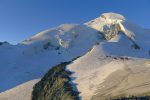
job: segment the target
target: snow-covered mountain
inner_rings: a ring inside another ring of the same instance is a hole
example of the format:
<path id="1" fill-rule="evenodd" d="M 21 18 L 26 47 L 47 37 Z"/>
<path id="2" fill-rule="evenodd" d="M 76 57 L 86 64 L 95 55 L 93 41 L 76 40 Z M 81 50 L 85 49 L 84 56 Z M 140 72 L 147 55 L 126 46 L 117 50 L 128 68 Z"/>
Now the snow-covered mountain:
<path id="1" fill-rule="evenodd" d="M 71 76 L 76 78 L 71 82 L 79 85 L 76 86 L 80 93 L 81 99 L 86 100 L 90 100 L 91 98 L 95 98 L 92 100 L 100 100 L 97 98 L 105 99 L 109 97 L 124 95 L 140 95 L 145 93 L 150 92 L 150 86 L 148 77 L 150 72 L 150 64 L 149 60 L 150 56 L 150 31 L 142 28 L 139 26 L 133 23 L 120 14 L 112 13 L 104 13 L 99 17 L 82 25 L 74 24 L 63 24 L 57 27 L 43 31 L 28 39 L 16 45 L 12 45 L 8 43 L 4 43 L 0 42 L 0 69 L 1 67 L 0 76 L 0 100 L 9 100 L 11 97 L 11 100 L 29 100 L 31 93 L 33 85 L 52 67 L 62 62 L 71 61 L 73 60 L 73 63 L 67 65 L 67 69 L 75 73 Z M 13 95 L 18 95 L 18 99 L 16 96 Z M 23 90 L 26 89 L 26 91 Z"/>
<path id="2" fill-rule="evenodd" d="M 103 48 L 106 48 L 106 50 L 108 53 L 109 51 L 111 55 L 113 52 L 116 56 L 116 54 L 122 56 L 129 56 L 144 57 L 148 57 L 149 59 L 149 55 L 148 54 L 150 49 L 149 45 L 150 33 L 147 31 L 143 29 L 137 25 L 131 22 L 121 15 L 120 14 L 110 13 L 105 13 L 100 16 L 102 17 L 99 17 L 85 24 L 103 33 L 106 38 L 108 41 L 103 44 Z M 118 51 L 117 49 L 119 49 L 119 53 Z"/>

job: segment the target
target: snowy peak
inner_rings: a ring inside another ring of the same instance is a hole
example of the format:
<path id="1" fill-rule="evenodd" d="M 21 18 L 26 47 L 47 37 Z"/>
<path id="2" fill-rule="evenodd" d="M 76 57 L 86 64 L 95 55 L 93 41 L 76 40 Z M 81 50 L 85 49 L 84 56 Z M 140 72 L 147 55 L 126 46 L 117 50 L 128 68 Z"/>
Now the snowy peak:
<path id="1" fill-rule="evenodd" d="M 119 14 L 115 13 L 105 13 L 103 14 L 99 17 L 91 21 L 90 21 L 87 23 L 85 24 L 101 32 L 108 41 L 113 42 L 119 42 L 121 40 L 122 36 L 121 34 L 122 34 L 127 37 L 129 41 L 131 41 L 134 46 L 135 44 L 137 48 L 138 47 L 139 50 L 139 47 L 135 41 L 135 33 L 131 30 L 127 28 L 124 24 L 127 23 L 128 23 L 128 22 L 125 17 Z"/>
<path id="2" fill-rule="evenodd" d="M 125 21 L 126 23 L 126 21 L 125 17 L 119 14 L 113 13 L 105 13 L 103 14 L 99 17 L 87 23 L 86 24 L 91 27 L 103 33 L 104 33 L 105 36 L 107 40 L 109 40 L 113 38 L 115 36 L 120 32 L 122 32 L 127 36 L 130 38 L 134 39 L 134 33 L 129 31 L 123 24 Z"/>
<path id="3" fill-rule="evenodd" d="M 100 30 L 101 30 L 101 26 L 102 27 L 105 25 L 111 25 L 115 24 L 122 23 L 126 20 L 125 17 L 119 14 L 113 13 L 105 13 L 103 14 L 99 17 L 86 23 L 85 24 L 90 26 L 95 29 Z"/>
<path id="4" fill-rule="evenodd" d="M 50 51 L 56 51 L 60 54 L 61 53 L 62 54 L 69 51 L 73 53 L 70 54 L 74 54 L 80 51 L 87 51 L 92 48 L 95 44 L 100 43 L 102 47 L 107 53 L 117 55 L 122 55 L 124 56 L 129 54 L 131 56 L 136 55 L 133 53 L 139 53 L 140 57 L 146 56 L 149 55 L 150 48 L 149 45 L 149 41 L 150 35 L 146 33 L 149 33 L 137 25 L 129 21 L 123 16 L 119 14 L 113 13 L 104 13 L 99 17 L 82 25 L 74 24 L 63 24 L 57 27 L 43 31 L 28 39 L 22 42 L 21 44 L 29 46 L 33 52 Z M 105 42 L 102 45 L 101 42 Z M 121 52 L 117 50 L 121 50 L 123 52 Z M 130 51 L 132 53 L 126 53 Z M 113 49 L 114 52 L 110 51 Z"/>
<path id="5" fill-rule="evenodd" d="M 104 36 L 108 41 L 109 42 L 119 42 L 125 35 L 128 39 L 128 41 L 132 42 L 132 44 L 137 46 L 139 48 L 135 32 L 132 30 L 138 28 L 135 26 L 130 24 L 125 17 L 119 14 L 115 13 L 104 13 L 99 17 L 93 20 L 88 22 L 83 25 L 71 24 L 64 24 L 59 26 L 55 28 L 49 29 L 45 31 L 39 33 L 27 40 L 23 41 L 23 44 L 30 45 L 28 44 L 41 45 L 51 45 L 51 47 L 56 47 L 54 48 L 60 47 L 65 48 L 69 48 L 73 46 L 75 46 L 76 42 L 78 42 L 78 40 L 83 41 L 86 39 L 91 40 L 89 41 L 96 42 L 97 40 L 97 36 L 96 36 L 98 32 L 96 31 L 99 31 L 101 35 L 105 35 Z M 132 27 L 132 28 L 131 30 L 130 27 L 131 25 Z M 123 34 L 124 36 L 121 35 Z M 102 33 L 104 34 L 101 34 Z"/>
<path id="6" fill-rule="evenodd" d="M 128 20 L 123 16 L 119 14 L 115 13 L 104 13 L 99 17 L 84 24 L 102 33 L 106 40 L 102 46 L 102 48 L 108 53 L 109 51 L 109 54 L 121 55 L 125 55 L 124 56 L 128 54 L 131 56 L 137 55 L 141 57 L 147 57 L 147 55 L 149 55 L 150 48 L 149 46 L 150 44 L 149 40 L 150 36 L 149 32 L 144 29 L 140 27 L 134 23 Z M 123 52 L 121 52 L 117 50 L 121 50 Z M 137 54 L 134 54 L 135 53 Z"/>
<path id="7" fill-rule="evenodd" d="M 112 13 L 104 13 L 100 16 L 103 18 L 108 19 L 121 20 L 125 20 L 125 17 L 120 14 L 114 13 L 110 12 Z"/>

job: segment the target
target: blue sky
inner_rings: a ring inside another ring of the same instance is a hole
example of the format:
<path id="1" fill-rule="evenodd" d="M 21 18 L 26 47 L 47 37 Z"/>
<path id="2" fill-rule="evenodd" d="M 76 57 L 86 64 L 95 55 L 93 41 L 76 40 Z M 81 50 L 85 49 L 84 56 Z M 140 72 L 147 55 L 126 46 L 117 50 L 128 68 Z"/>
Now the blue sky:
<path id="1" fill-rule="evenodd" d="M 39 32 L 49 28 L 57 26 L 64 23 L 76 23 L 81 24 L 97 17 L 101 14 L 105 12 L 114 12 L 122 14 L 127 18 L 138 24 L 143 27 L 148 28 L 150 28 L 150 0 L 0 0 L 0 41 L 7 41 L 11 43 L 15 44 L 22 41 L 23 40 L 32 36 Z"/>

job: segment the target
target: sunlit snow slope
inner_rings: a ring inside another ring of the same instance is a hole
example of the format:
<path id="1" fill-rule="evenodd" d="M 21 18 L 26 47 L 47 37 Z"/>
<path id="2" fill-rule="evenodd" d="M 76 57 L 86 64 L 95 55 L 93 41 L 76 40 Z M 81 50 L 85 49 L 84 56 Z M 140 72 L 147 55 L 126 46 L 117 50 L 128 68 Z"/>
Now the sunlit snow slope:
<path id="1" fill-rule="evenodd" d="M 100 45 L 96 45 L 92 50 L 83 56 L 76 60 L 71 64 L 67 66 L 67 69 L 75 73 L 70 77 L 73 79 L 72 82 L 77 85 L 76 86 L 80 93 L 81 98 L 84 100 L 106 100 L 112 97 L 118 96 L 141 95 L 145 93 L 149 93 L 150 89 L 150 81 L 149 77 L 150 73 L 150 60 L 148 59 L 138 58 L 126 57 L 112 56 L 105 54 Z"/>

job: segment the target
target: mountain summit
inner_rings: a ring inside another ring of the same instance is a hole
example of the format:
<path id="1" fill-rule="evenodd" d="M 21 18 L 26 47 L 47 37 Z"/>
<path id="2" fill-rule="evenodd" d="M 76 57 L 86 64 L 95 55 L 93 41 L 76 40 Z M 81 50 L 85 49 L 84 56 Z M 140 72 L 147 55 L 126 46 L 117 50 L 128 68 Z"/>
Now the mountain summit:
<path id="1" fill-rule="evenodd" d="M 117 47 L 122 46 L 126 47 L 124 49 L 124 50 L 128 48 L 129 49 L 130 47 L 130 50 L 126 50 L 128 51 L 124 53 L 126 53 L 131 51 L 131 48 L 135 50 L 138 50 L 139 53 L 142 50 L 141 54 L 142 53 L 146 52 L 147 54 L 142 54 L 145 56 L 147 55 L 149 51 L 150 49 L 148 45 L 150 44 L 148 42 L 150 37 L 148 32 L 147 32 L 143 29 L 137 25 L 127 19 L 123 16 L 119 14 L 115 13 L 104 13 L 99 17 L 84 24 L 86 25 L 93 28 L 93 29 L 97 30 L 103 34 L 107 41 L 107 42 L 111 42 L 109 43 L 117 45 L 119 42 L 119 45 Z M 141 56 L 143 55 L 135 54 Z M 113 48 L 117 48 L 115 47 L 113 47 Z M 119 48 L 121 49 L 123 47 Z M 112 43 L 115 42 L 117 43 Z"/>
<path id="2" fill-rule="evenodd" d="M 34 84 L 35 85 L 35 89 L 33 94 L 44 93 L 48 93 L 42 89 L 55 89 L 54 86 L 58 85 L 57 78 L 60 82 L 62 76 L 66 83 L 67 81 L 67 86 L 69 89 L 70 93 L 77 92 L 73 97 L 78 95 L 81 99 L 86 100 L 90 100 L 92 97 L 92 100 L 103 100 L 114 97 L 121 96 L 127 96 L 132 95 L 139 96 L 144 94 L 149 95 L 150 89 L 149 79 L 150 67 L 149 61 L 150 55 L 150 31 L 144 29 L 130 21 L 122 15 L 114 13 L 104 13 L 99 17 L 81 25 L 77 24 L 63 24 L 57 27 L 43 31 L 31 37 L 16 45 L 12 45 L 8 43 L 0 43 L 0 59 L 3 59 L 0 63 L 1 67 L 0 78 L 0 99 L 5 100 L 11 99 L 12 100 L 30 100 Z M 66 89 L 64 83 L 61 83 L 60 86 Z M 62 95 L 60 90 L 56 87 L 56 91 Z M 63 90 L 63 97 L 68 96 Z M 37 93 L 38 87 L 43 87 Z M 46 90 L 49 91 L 53 91 L 56 98 L 57 96 L 53 90 Z M 51 95 L 45 94 L 46 98 L 47 98 Z M 61 62 L 69 62 L 67 64 Z M 56 84 L 50 83 L 52 82 L 56 82 Z M 57 77 L 53 77 L 54 74 Z"/>
<path id="3" fill-rule="evenodd" d="M 103 33 L 104 33 L 104 34 L 106 38 L 106 39 L 110 40 L 114 37 L 120 32 L 123 32 L 128 38 L 133 39 L 134 39 L 134 33 L 125 28 L 126 27 L 122 24 L 126 22 L 125 16 L 124 18 L 122 15 L 114 13 L 105 13 L 100 16 L 100 17 L 93 20 L 87 23 L 86 24 L 91 27 Z"/>

